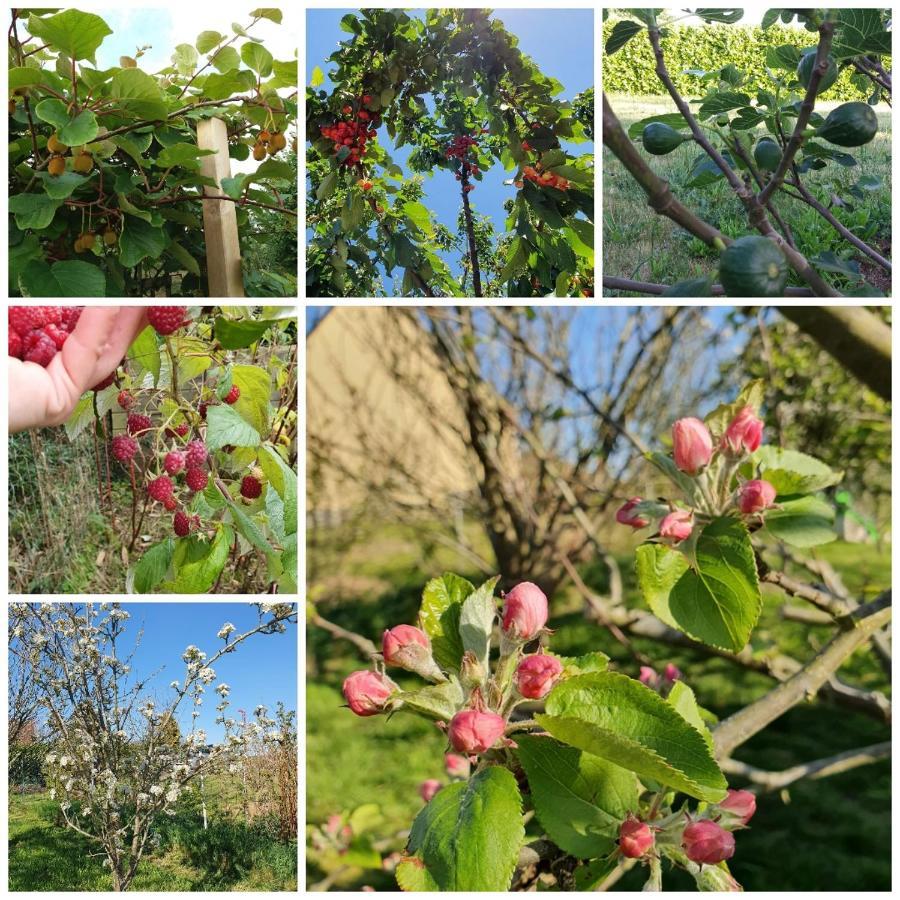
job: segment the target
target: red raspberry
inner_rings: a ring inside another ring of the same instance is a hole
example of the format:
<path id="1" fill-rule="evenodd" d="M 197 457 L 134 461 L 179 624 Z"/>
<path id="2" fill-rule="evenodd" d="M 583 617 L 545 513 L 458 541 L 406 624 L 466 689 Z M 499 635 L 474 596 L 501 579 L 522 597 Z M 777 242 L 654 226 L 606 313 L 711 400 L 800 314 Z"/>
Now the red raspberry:
<path id="1" fill-rule="evenodd" d="M 8 332 L 8 356 L 21 359 L 23 351 L 23 344 L 21 336 L 17 332 L 10 328 Z"/>
<path id="2" fill-rule="evenodd" d="M 251 475 L 247 475 L 242 480 L 240 490 L 241 495 L 248 499 L 256 499 L 261 495 L 262 489 L 261 483 L 258 479 Z"/>
<path id="3" fill-rule="evenodd" d="M 150 324 L 160 335 L 170 335 L 186 324 L 185 316 L 188 307 L 180 306 L 159 306 L 148 309 L 147 316 Z"/>
<path id="4" fill-rule="evenodd" d="M 62 321 L 62 307 L 39 306 L 27 307 L 16 306 L 9 309 L 8 316 L 9 326 L 23 337 L 33 330 L 42 328 L 46 325 L 51 324 L 59 325 Z"/>
<path id="5" fill-rule="evenodd" d="M 170 496 L 165 498 L 163 502 L 164 506 L 168 511 L 172 511 L 176 509 L 178 505 L 177 501 L 174 496 Z"/>
<path id="6" fill-rule="evenodd" d="M 224 402 L 230 405 L 235 403 L 240 396 L 240 390 L 237 385 L 232 385 L 232 386 L 228 394 L 223 398 Z"/>
<path id="7" fill-rule="evenodd" d="M 148 487 L 148 492 L 153 499 L 162 502 L 173 495 L 173 483 L 168 476 L 162 475 L 149 482 Z"/>
<path id="8" fill-rule="evenodd" d="M 91 388 L 92 391 L 98 392 L 107 388 L 114 383 L 116 376 L 116 371 L 114 370 L 110 375 L 103 379 Z"/>
<path id="9" fill-rule="evenodd" d="M 117 401 L 118 404 L 123 410 L 128 411 L 133 407 L 136 401 L 132 394 L 128 390 L 123 390 L 118 394 Z"/>
<path id="10" fill-rule="evenodd" d="M 135 455 L 138 449 L 138 442 L 128 435 L 119 435 L 114 437 L 111 443 L 111 448 L 113 456 L 119 461 L 124 463 L 130 461 Z"/>
<path id="11" fill-rule="evenodd" d="M 188 467 L 193 468 L 202 466 L 207 460 L 208 453 L 204 443 L 200 440 L 191 440 L 186 447 L 186 463 Z"/>
<path id="12" fill-rule="evenodd" d="M 57 353 L 56 342 L 41 328 L 30 332 L 24 339 L 24 360 L 36 363 L 44 367 L 50 363 Z"/>
<path id="13" fill-rule="evenodd" d="M 185 437 L 190 431 L 190 426 L 186 423 L 181 423 L 174 429 L 176 434 L 181 437 Z"/>
<path id="14" fill-rule="evenodd" d="M 206 487 L 208 480 L 208 474 L 205 469 L 197 468 L 188 468 L 186 475 L 186 482 L 191 491 L 196 492 L 202 491 Z"/>
<path id="15" fill-rule="evenodd" d="M 58 350 L 61 350 L 69 335 L 68 331 L 64 330 L 62 326 L 51 323 L 44 326 L 44 331 L 54 342 Z"/>
<path id="16" fill-rule="evenodd" d="M 137 435 L 146 431 L 152 429 L 152 420 L 148 416 L 140 414 L 133 414 L 128 416 L 127 423 L 127 429 L 130 435 Z"/>
<path id="17" fill-rule="evenodd" d="M 84 308 L 83 306 L 77 306 L 73 307 L 67 307 L 63 308 L 62 327 L 70 333 L 74 331 Z"/>
<path id="18" fill-rule="evenodd" d="M 202 401 L 198 406 L 198 412 L 202 420 L 206 421 L 207 414 L 208 404 Z"/>
<path id="19" fill-rule="evenodd" d="M 175 534 L 180 537 L 185 537 L 190 533 L 191 527 L 191 522 L 189 517 L 182 511 L 177 511 L 173 519 L 173 526 Z"/>
<path id="20" fill-rule="evenodd" d="M 164 468 L 169 475 L 175 475 L 185 467 L 186 455 L 183 451 L 172 451 L 166 454 L 164 461 Z"/>

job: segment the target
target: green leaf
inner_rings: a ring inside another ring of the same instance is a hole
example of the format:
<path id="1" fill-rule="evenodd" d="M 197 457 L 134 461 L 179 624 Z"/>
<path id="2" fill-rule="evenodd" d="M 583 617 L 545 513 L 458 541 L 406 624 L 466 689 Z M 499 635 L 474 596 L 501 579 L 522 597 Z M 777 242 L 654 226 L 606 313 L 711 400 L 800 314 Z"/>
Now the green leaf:
<path id="1" fill-rule="evenodd" d="M 206 442 L 209 450 L 215 450 L 228 445 L 239 447 L 257 447 L 261 441 L 259 432 L 243 419 L 230 405 L 217 405 L 208 407 L 207 414 L 207 427 Z"/>
<path id="2" fill-rule="evenodd" d="M 263 78 L 267 77 L 272 73 L 273 59 L 272 54 L 261 45 L 253 42 L 248 42 L 243 45 L 240 52 L 242 61 L 251 69 L 259 74 Z"/>
<path id="3" fill-rule="evenodd" d="M 215 69 L 220 73 L 225 74 L 240 69 L 240 57 L 235 47 L 227 46 L 216 52 L 212 64 Z"/>
<path id="4" fill-rule="evenodd" d="M 320 86 L 324 83 L 324 74 L 322 70 L 319 66 L 315 66 L 312 73 L 310 84 L 314 89 Z"/>
<path id="5" fill-rule="evenodd" d="M 52 125 L 58 129 L 64 127 L 69 121 L 69 114 L 66 105 L 62 101 L 55 98 L 48 98 L 37 103 L 34 108 L 35 115 L 40 119 Z"/>
<path id="6" fill-rule="evenodd" d="M 779 498 L 777 508 L 768 510 L 765 515 L 765 530 L 776 538 L 794 546 L 804 548 L 816 546 L 834 541 L 837 537 L 834 527 L 835 512 L 830 504 L 815 496 L 804 496 L 796 498 Z"/>
<path id="7" fill-rule="evenodd" d="M 173 239 L 168 246 L 167 250 L 180 264 L 183 268 L 192 274 L 199 277 L 201 273 L 199 262 L 178 242 Z"/>
<path id="8" fill-rule="evenodd" d="M 524 241 L 521 238 L 517 237 L 511 242 L 506 262 L 502 270 L 498 276 L 498 281 L 505 282 L 516 276 L 523 270 L 526 265 L 528 257 L 528 251 Z"/>
<path id="9" fill-rule="evenodd" d="M 153 120 L 165 119 L 168 114 L 168 107 L 156 80 L 139 69 L 120 69 L 112 78 L 110 84 L 111 96 L 123 110 L 137 117 Z"/>
<path id="10" fill-rule="evenodd" d="M 557 846 L 573 856 L 583 859 L 597 858 L 613 851 L 621 822 L 629 813 L 638 809 L 639 783 L 634 773 L 592 754 L 559 743 L 553 739 L 531 735 L 516 735 L 517 755 L 527 775 L 532 801 L 540 824 Z"/>
<path id="11" fill-rule="evenodd" d="M 224 40 L 224 36 L 215 31 L 205 30 L 199 34 L 196 40 L 196 47 L 198 52 L 202 54 L 206 54 L 220 44 Z"/>
<path id="12" fill-rule="evenodd" d="M 430 213 L 424 205 L 414 201 L 405 203 L 402 208 L 404 214 L 413 224 L 419 231 L 428 236 L 432 236 L 434 231 Z"/>
<path id="13" fill-rule="evenodd" d="M 172 559 L 174 550 L 174 541 L 170 538 L 150 547 L 144 552 L 134 569 L 134 588 L 137 593 L 144 594 L 152 592 L 164 579 Z"/>
<path id="14" fill-rule="evenodd" d="M 494 621 L 497 613 L 497 604 L 494 598 L 494 591 L 500 576 L 495 576 L 487 581 L 467 597 L 461 607 L 459 631 L 464 651 L 469 651 L 473 653 L 486 674 L 489 672 L 489 650 Z"/>
<path id="15" fill-rule="evenodd" d="M 45 262 L 36 260 L 29 263 L 20 275 L 20 285 L 25 296 L 36 297 L 103 297 L 107 295 L 107 283 L 103 271 L 96 265 L 77 260 L 64 260 L 55 262 L 48 266 Z"/>
<path id="16" fill-rule="evenodd" d="M 171 56 L 171 60 L 178 73 L 185 76 L 190 76 L 196 69 L 199 59 L 197 50 L 193 45 L 184 43 L 176 45 Z"/>
<path id="17" fill-rule="evenodd" d="M 82 110 L 77 117 L 66 124 L 59 132 L 59 139 L 68 146 L 77 146 L 89 143 L 97 137 L 99 128 L 95 114 L 89 110 Z"/>
<path id="18" fill-rule="evenodd" d="M 399 698 L 407 708 L 440 721 L 448 722 L 464 706 L 465 698 L 460 684 L 454 677 L 446 682 L 435 685 L 430 685 L 415 691 L 399 693 Z"/>
<path id="19" fill-rule="evenodd" d="M 251 17 L 256 18 L 264 18 L 278 24 L 282 24 L 283 15 L 282 10 L 278 8 L 258 8 L 250 12 Z"/>
<path id="20" fill-rule="evenodd" d="M 98 16 L 73 9 L 69 9 L 52 16 L 46 17 L 31 15 L 28 21 L 28 31 L 32 36 L 39 38 L 53 50 L 58 51 L 73 60 L 92 59 L 106 36 L 113 33 L 104 20 Z"/>
<path id="21" fill-rule="evenodd" d="M 176 549 L 175 560 L 176 577 L 172 586 L 172 593 L 205 593 L 214 585 L 227 560 L 233 540 L 233 533 L 230 527 L 222 525 L 218 530 L 211 544 L 202 543 L 195 537 L 180 540 Z"/>
<path id="22" fill-rule="evenodd" d="M 696 541 L 690 565 L 684 554 L 660 544 L 644 544 L 637 548 L 636 559 L 638 580 L 645 600 L 658 618 L 696 640 L 713 646 L 738 652 L 745 646 L 758 619 L 762 606 L 754 553 L 747 528 L 741 521 L 722 517 L 705 526 Z"/>
<path id="23" fill-rule="evenodd" d="M 124 267 L 130 268 L 136 265 L 145 258 L 158 258 L 167 246 L 167 236 L 161 227 L 155 227 L 141 219 L 125 215 L 123 228 L 119 240 L 119 260 Z"/>
<path id="24" fill-rule="evenodd" d="M 269 320 L 259 320 L 247 319 L 233 320 L 218 316 L 215 321 L 214 332 L 217 341 L 227 350 L 235 350 L 249 347 L 257 341 L 273 327 L 279 323 Z"/>
<path id="25" fill-rule="evenodd" d="M 62 202 L 52 198 L 43 193 L 27 193 L 10 196 L 8 200 L 8 208 L 15 216 L 16 226 L 23 231 L 29 229 L 41 230 L 49 226 Z"/>
<path id="26" fill-rule="evenodd" d="M 297 523 L 297 475 L 280 456 L 274 447 L 264 444 L 259 451 L 258 461 L 266 476 L 270 485 L 283 502 L 285 525 L 285 533 L 289 535 L 296 533 Z"/>
<path id="27" fill-rule="evenodd" d="M 214 155 L 216 151 L 207 149 L 202 149 L 196 145 L 183 142 L 177 142 L 164 148 L 157 158 L 157 165 L 163 168 L 183 167 L 195 170 L 200 168 L 200 157 Z"/>
<path id="28" fill-rule="evenodd" d="M 432 643 L 434 658 L 440 667 L 446 670 L 459 668 L 463 647 L 459 631 L 460 616 L 462 603 L 474 590 L 474 586 L 466 580 L 452 573 L 445 573 L 442 577 L 430 580 L 424 588 L 419 614 L 420 625 L 429 637 Z"/>
<path id="29" fill-rule="evenodd" d="M 395 233 L 393 236 L 393 244 L 394 250 L 398 264 L 405 267 L 415 268 L 418 261 L 418 249 L 406 235 L 401 233 Z"/>
<path id="30" fill-rule="evenodd" d="M 546 699 L 546 715 L 536 715 L 537 721 L 559 740 L 612 762 L 645 778 L 649 778 L 701 800 L 715 802 L 725 797 L 727 784 L 701 734 L 654 691 L 637 681 L 619 673 L 606 672 L 578 676 L 558 684 Z"/>
<path id="31" fill-rule="evenodd" d="M 637 34 L 643 30 L 643 26 L 638 23 L 627 20 L 621 20 L 615 24 L 605 46 L 605 51 L 606 55 L 612 55 L 620 49 Z"/>
<path id="32" fill-rule="evenodd" d="M 345 32 L 356 35 L 360 34 L 362 30 L 362 27 L 356 15 L 352 14 L 346 14 L 341 19 L 339 25 L 340 29 Z"/>
<path id="33" fill-rule="evenodd" d="M 686 683 L 677 679 L 672 685 L 666 700 L 680 715 L 700 733 L 710 750 L 714 753 L 713 738 L 703 719 L 693 691 Z"/>
<path id="34" fill-rule="evenodd" d="M 758 472 L 760 476 L 773 485 L 779 495 L 807 494 L 822 490 L 838 483 L 842 480 L 843 472 L 833 470 L 817 459 L 796 451 L 783 449 L 772 445 L 763 445 L 757 449 L 750 459 L 750 465 L 741 470 L 748 473 L 748 477 L 754 477 L 748 472 Z"/>
<path id="35" fill-rule="evenodd" d="M 40 84 L 43 82 L 43 74 L 41 69 L 33 66 L 25 66 L 21 67 L 11 67 L 8 71 L 8 87 L 11 92 L 19 88 Z"/>
<path id="36" fill-rule="evenodd" d="M 483 891 L 508 891 L 524 834 L 520 795 L 514 776 L 505 768 L 494 766 L 481 771 L 465 782 L 445 786 L 415 818 L 410 832 L 408 851 L 422 861 L 429 874 L 441 891 L 478 892 Z"/>

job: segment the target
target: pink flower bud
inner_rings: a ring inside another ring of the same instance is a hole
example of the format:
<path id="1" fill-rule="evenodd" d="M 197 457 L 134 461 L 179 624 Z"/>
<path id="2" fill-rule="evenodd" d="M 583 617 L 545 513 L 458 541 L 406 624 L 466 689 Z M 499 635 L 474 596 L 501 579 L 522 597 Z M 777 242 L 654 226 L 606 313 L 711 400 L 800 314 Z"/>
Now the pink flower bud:
<path id="1" fill-rule="evenodd" d="M 648 824 L 630 814 L 620 825 L 618 843 L 619 849 L 623 856 L 635 859 L 642 857 L 652 848 L 655 842 L 655 837 L 652 829 Z"/>
<path id="2" fill-rule="evenodd" d="M 711 458 L 713 447 L 712 440 L 709 430 L 703 422 L 695 418 L 690 417 L 679 420 L 674 423 L 672 431 L 673 443 L 673 455 L 676 466 L 682 471 L 690 475 L 695 475 L 708 464 Z"/>
<path id="3" fill-rule="evenodd" d="M 641 666 L 640 668 L 639 681 L 644 684 L 652 687 L 656 684 L 658 677 L 654 669 L 648 666 Z"/>
<path id="4" fill-rule="evenodd" d="M 678 543 L 688 538 L 692 531 L 692 512 L 684 510 L 675 510 L 663 518 L 660 523 L 659 530 L 659 536 L 674 543 Z"/>
<path id="5" fill-rule="evenodd" d="M 740 820 L 741 825 L 746 825 L 756 811 L 756 797 L 752 792 L 745 790 L 734 790 L 730 789 L 726 798 L 718 804 L 719 808 Z"/>
<path id="6" fill-rule="evenodd" d="M 442 786 L 441 782 L 435 779 L 428 779 L 420 784 L 419 789 L 419 793 L 422 799 L 426 804 L 429 803 Z"/>
<path id="7" fill-rule="evenodd" d="M 343 684 L 343 695 L 350 709 L 359 716 L 369 716 L 378 714 L 384 710 L 390 697 L 398 689 L 393 681 L 385 675 L 371 670 L 361 670 L 353 673 L 346 678 Z"/>
<path id="8" fill-rule="evenodd" d="M 761 512 L 773 505 L 776 495 L 775 486 L 764 480 L 755 479 L 747 482 L 741 487 L 738 500 L 740 511 L 747 515 Z"/>
<path id="9" fill-rule="evenodd" d="M 546 696 L 557 681 L 563 670 L 562 662 L 556 656 L 541 654 L 535 654 L 523 658 L 516 669 L 515 678 L 516 687 L 522 696 L 529 699 L 540 699 Z"/>
<path id="10" fill-rule="evenodd" d="M 503 734 L 506 723 L 502 717 L 493 713 L 476 710 L 463 710 L 455 715 L 449 724 L 449 735 L 450 743 L 456 751 L 467 754 L 482 753 L 494 746 Z"/>
<path id="11" fill-rule="evenodd" d="M 690 823 L 685 827 L 682 837 L 682 846 L 688 858 L 696 863 L 714 865 L 733 856 L 735 848 L 734 836 L 711 820 L 706 819 Z"/>
<path id="12" fill-rule="evenodd" d="M 675 664 L 670 663 L 666 665 L 664 672 L 664 676 L 667 681 L 673 682 L 682 678 L 682 673 Z"/>
<path id="13" fill-rule="evenodd" d="M 628 525 L 635 529 L 643 528 L 649 524 L 649 520 L 633 512 L 634 508 L 643 501 L 638 496 L 627 501 L 616 513 L 616 520 L 619 524 Z"/>
<path id="14" fill-rule="evenodd" d="M 727 427 L 721 443 L 722 449 L 731 454 L 736 455 L 753 452 L 761 445 L 764 423 L 755 413 L 752 407 L 744 406 Z"/>
<path id="15" fill-rule="evenodd" d="M 402 624 L 383 632 L 382 651 L 385 662 L 402 668 L 407 668 L 410 657 L 420 655 L 423 649 L 430 658 L 431 654 L 431 645 L 428 636 L 419 628 L 409 625 Z"/>
<path id="16" fill-rule="evenodd" d="M 470 764 L 467 758 L 458 754 L 448 752 L 445 756 L 445 769 L 449 777 L 467 778 L 470 771 Z"/>
<path id="17" fill-rule="evenodd" d="M 523 641 L 531 640 L 538 635 L 546 623 L 548 616 L 548 602 L 546 596 L 537 585 L 530 582 L 521 582 L 505 595 L 502 618 L 502 627 L 505 634 L 509 637 Z"/>

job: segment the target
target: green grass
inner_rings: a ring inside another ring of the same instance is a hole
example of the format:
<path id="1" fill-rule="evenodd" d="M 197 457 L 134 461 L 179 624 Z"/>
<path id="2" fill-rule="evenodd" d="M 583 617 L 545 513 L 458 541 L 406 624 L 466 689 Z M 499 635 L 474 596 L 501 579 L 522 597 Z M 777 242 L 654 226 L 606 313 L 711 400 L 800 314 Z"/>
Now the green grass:
<path id="1" fill-rule="evenodd" d="M 296 845 L 278 844 L 260 830 L 214 819 L 206 832 L 193 816 L 182 815 L 159 822 L 160 847 L 143 856 L 130 891 L 296 891 Z M 9 801 L 9 891 L 111 891 L 110 871 L 102 865 L 103 856 L 90 856 L 97 852 L 98 846 L 63 825 L 58 806 L 45 795 L 11 795 Z"/>
<path id="2" fill-rule="evenodd" d="M 763 796 L 752 828 L 739 834 L 733 872 L 747 890 L 888 890 L 890 885 L 890 763 L 886 761 L 822 780 L 797 783 L 784 792 Z M 348 812 L 365 804 L 377 804 L 384 818 L 376 837 L 389 838 L 407 830 L 422 805 L 416 789 L 425 778 L 444 778 L 442 759 L 447 740 L 427 721 L 401 712 L 390 718 L 358 718 L 342 708 L 341 681 L 351 671 L 365 665 L 349 646 L 311 628 L 307 648 L 316 671 L 307 687 L 307 821 L 320 824 L 332 813 Z M 813 703 L 795 708 L 740 749 L 738 759 L 773 771 L 887 739 L 888 729 L 873 720 L 824 703 Z M 339 570 L 351 580 L 364 569 L 372 583 L 366 596 L 328 607 L 328 618 L 375 639 L 387 625 L 414 621 L 423 585 L 443 569 L 423 567 L 419 556 L 394 533 L 402 566 L 364 543 L 356 546 L 346 569 Z M 663 666 L 667 660 L 678 664 L 703 705 L 721 718 L 764 694 L 774 683 L 764 676 L 739 670 L 725 661 L 636 639 L 635 646 Z M 584 618 L 581 599 L 569 588 L 552 597 L 550 649 L 566 655 L 602 649 L 621 671 L 637 676 L 635 661 L 609 633 Z M 835 542 L 816 551 L 840 572 L 849 589 L 868 599 L 891 584 L 890 550 Z M 779 651 L 806 660 L 829 637 L 830 629 L 782 621 L 778 610 L 784 599 L 778 591 L 766 588 L 763 613 L 751 643 L 758 649 L 774 643 Z M 841 677 L 850 683 L 891 693 L 883 672 L 871 655 L 860 651 L 841 669 Z M 380 890 L 397 889 L 389 874 L 350 868 L 334 887 L 353 889 L 369 883 Z M 633 552 L 624 547 L 618 556 L 629 604 L 643 609 L 633 578 Z M 599 592 L 605 589 L 606 570 L 598 563 L 582 568 L 583 578 Z M 676 872 L 667 874 L 666 888 L 695 889 Z M 639 891 L 642 881 L 639 871 L 620 882 L 622 889 Z M 311 883 L 322 878 L 323 873 L 312 860 L 308 870 Z M 473 573 L 463 568 L 459 573 L 477 581 Z"/>
<path id="3" fill-rule="evenodd" d="M 682 280 L 709 275 L 716 279 L 719 253 L 677 226 L 669 219 L 651 212 L 644 193 L 615 157 L 605 148 L 603 154 L 603 253 L 605 274 L 668 285 Z M 860 238 L 890 257 L 891 185 L 891 111 L 879 107 L 879 133 L 870 144 L 847 151 L 857 160 L 858 166 L 846 168 L 830 162 L 826 168 L 804 174 L 804 183 L 819 200 L 826 203 L 832 192 L 849 198 L 846 190 L 864 175 L 881 178 L 883 188 L 865 195 L 864 202 L 854 203 L 855 209 L 831 208 L 834 215 Z M 702 189 L 684 188 L 695 159 L 703 152 L 690 140 L 666 156 L 651 156 L 636 145 L 653 170 L 669 182 L 676 198 L 723 233 L 736 237 L 752 232 L 743 207 L 724 178 Z M 859 253 L 810 207 L 779 192 L 775 196 L 776 207 L 792 229 L 799 250 L 809 257 L 828 249 L 843 257 Z M 669 97 L 633 97 L 613 96 L 609 99 L 624 128 L 653 114 L 676 111 Z M 837 103 L 820 103 L 816 110 L 826 115 Z M 604 291 L 604 296 L 641 296 L 630 292 Z M 800 281 L 792 274 L 790 283 L 800 285 Z"/>

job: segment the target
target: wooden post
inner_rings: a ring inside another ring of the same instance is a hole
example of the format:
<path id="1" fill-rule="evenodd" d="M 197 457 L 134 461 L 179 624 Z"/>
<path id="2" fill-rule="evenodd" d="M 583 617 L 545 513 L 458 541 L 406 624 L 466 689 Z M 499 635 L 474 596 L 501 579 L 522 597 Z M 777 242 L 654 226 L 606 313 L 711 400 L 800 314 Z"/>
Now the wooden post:
<path id="1" fill-rule="evenodd" d="M 209 200 L 203 202 L 204 232 L 207 256 L 209 297 L 244 297 L 241 263 L 235 204 L 231 201 Z M 222 179 L 231 176 L 226 123 L 218 118 L 210 118 L 199 121 L 197 133 L 198 146 L 202 149 L 213 149 L 216 153 L 201 157 L 201 174 L 215 180 L 220 189 L 204 188 L 204 196 L 224 196 L 220 188 Z"/>

